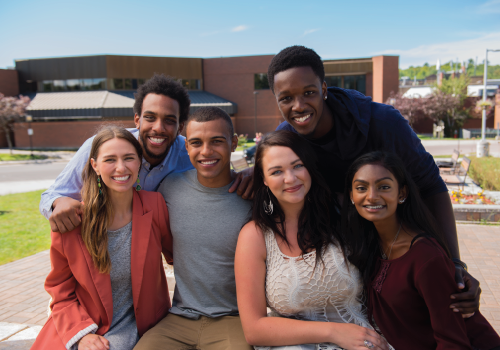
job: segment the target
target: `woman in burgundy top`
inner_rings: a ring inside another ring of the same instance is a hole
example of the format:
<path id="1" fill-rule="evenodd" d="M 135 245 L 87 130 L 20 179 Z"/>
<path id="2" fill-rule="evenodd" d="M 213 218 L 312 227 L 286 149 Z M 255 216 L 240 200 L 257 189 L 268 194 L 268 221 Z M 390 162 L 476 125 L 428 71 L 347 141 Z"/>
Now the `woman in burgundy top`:
<path id="1" fill-rule="evenodd" d="M 455 349 L 479 349 L 483 350 L 500 349 L 500 338 L 479 311 L 465 320 L 458 311 L 450 308 L 450 295 L 458 291 L 454 276 L 455 268 L 439 231 L 421 199 L 417 188 L 398 157 L 392 153 L 372 152 L 357 159 L 351 166 L 347 174 L 344 201 L 343 225 L 351 252 L 349 259 L 361 272 L 365 283 L 370 321 L 374 320 L 388 341 L 396 350 Z"/>

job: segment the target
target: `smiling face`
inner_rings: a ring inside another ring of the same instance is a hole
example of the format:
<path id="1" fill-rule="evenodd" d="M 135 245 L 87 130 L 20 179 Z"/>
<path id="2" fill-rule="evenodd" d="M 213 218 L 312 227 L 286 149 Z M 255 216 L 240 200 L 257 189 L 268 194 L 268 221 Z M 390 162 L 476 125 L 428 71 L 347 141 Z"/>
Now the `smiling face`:
<path id="1" fill-rule="evenodd" d="M 178 123 L 180 114 L 179 103 L 175 100 L 167 96 L 150 93 L 144 98 L 141 116 L 135 115 L 134 119 L 136 127 L 139 129 L 139 141 L 144 151 L 144 158 L 152 165 L 157 165 L 164 160 L 176 138 L 182 130 L 183 125 Z"/>
<path id="2" fill-rule="evenodd" d="M 406 186 L 400 189 L 397 181 L 392 173 L 381 165 L 369 164 L 363 166 L 355 173 L 352 184 L 351 198 L 359 214 L 368 221 L 375 222 L 381 222 L 387 220 L 395 220 L 397 207 L 400 200 L 406 199 L 407 195 L 407 191 Z"/>
<path id="3" fill-rule="evenodd" d="M 205 122 L 190 121 L 187 126 L 186 133 L 186 147 L 191 162 L 196 169 L 199 182 L 204 186 L 214 188 L 222 187 L 228 185 L 231 181 L 231 175 L 230 164 L 231 152 L 235 150 L 237 146 L 237 136 L 231 134 L 226 122 L 222 118 Z"/>
<path id="4" fill-rule="evenodd" d="M 136 182 L 141 162 L 137 154 L 135 147 L 129 142 L 123 139 L 118 138 L 114 138 L 103 143 L 100 147 L 96 159 L 91 159 L 92 166 L 97 175 L 101 177 L 102 180 L 110 192 L 125 192 L 130 190 Z"/>
<path id="5" fill-rule="evenodd" d="M 290 148 L 282 146 L 272 146 L 265 150 L 262 159 L 262 167 L 264 178 L 264 183 L 278 200 L 281 206 L 292 205 L 303 205 L 307 194 L 311 187 L 311 178 L 309 173 L 301 160 Z"/>
<path id="6" fill-rule="evenodd" d="M 327 86 L 314 72 L 311 67 L 296 67 L 277 73 L 274 78 L 274 91 L 278 104 L 278 106 L 285 120 L 304 136 L 313 139 L 318 138 L 326 134 L 333 127 L 333 119 L 330 110 L 326 105 L 324 99 L 327 94 Z"/>

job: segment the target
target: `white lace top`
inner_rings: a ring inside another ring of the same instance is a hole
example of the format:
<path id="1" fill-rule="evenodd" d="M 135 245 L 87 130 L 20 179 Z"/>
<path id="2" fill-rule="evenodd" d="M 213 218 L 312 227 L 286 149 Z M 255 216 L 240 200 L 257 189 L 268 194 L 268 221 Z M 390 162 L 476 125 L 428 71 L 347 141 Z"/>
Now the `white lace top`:
<path id="1" fill-rule="evenodd" d="M 324 264 L 318 261 L 318 265 L 315 269 L 316 251 L 297 257 L 289 257 L 281 252 L 273 232 L 269 231 L 264 234 L 267 252 L 266 263 L 266 296 L 268 305 L 272 311 L 271 315 L 276 313 L 280 316 L 313 321 L 352 323 L 372 329 L 368 321 L 362 301 L 362 283 L 360 274 L 356 267 L 345 261 L 341 249 L 332 244 L 328 245 L 323 256 Z"/>

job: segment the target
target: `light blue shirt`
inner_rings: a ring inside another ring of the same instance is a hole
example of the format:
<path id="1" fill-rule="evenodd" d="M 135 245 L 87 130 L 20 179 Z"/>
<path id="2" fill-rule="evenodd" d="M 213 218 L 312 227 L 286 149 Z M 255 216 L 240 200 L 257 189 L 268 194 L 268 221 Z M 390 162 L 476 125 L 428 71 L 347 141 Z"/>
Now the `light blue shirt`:
<path id="1" fill-rule="evenodd" d="M 39 209 L 42 215 L 49 219 L 52 212 L 52 205 L 55 200 L 60 197 L 69 197 L 80 201 L 81 197 L 80 193 L 82 186 L 82 172 L 89 158 L 92 142 L 94 137 L 87 139 L 56 179 L 54 184 L 42 194 Z M 158 165 L 151 170 L 150 164 L 143 158 L 139 175 L 141 188 L 148 191 L 156 191 L 164 178 L 171 173 L 183 172 L 194 168 L 189 159 L 185 145 L 185 137 L 178 135 L 164 160 Z M 139 129 L 127 129 L 138 139 Z"/>

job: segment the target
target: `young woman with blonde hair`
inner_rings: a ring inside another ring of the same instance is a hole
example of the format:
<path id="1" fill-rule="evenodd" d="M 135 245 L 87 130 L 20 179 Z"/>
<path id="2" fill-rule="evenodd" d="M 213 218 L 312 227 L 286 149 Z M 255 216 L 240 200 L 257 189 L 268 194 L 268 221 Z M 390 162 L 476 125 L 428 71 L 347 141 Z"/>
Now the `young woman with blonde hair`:
<path id="1" fill-rule="evenodd" d="M 163 268 L 161 253 L 170 263 L 172 259 L 172 238 L 169 230 L 168 211 L 163 198 L 159 193 L 142 191 L 138 179 L 142 156 L 142 149 L 136 138 L 124 128 L 109 125 L 102 128 L 94 138 L 89 158 L 83 172 L 82 198 L 84 203 L 81 226 L 70 232 L 63 234 L 52 232 L 50 254 L 52 268 L 45 282 L 45 288 L 52 298 L 50 307 L 52 312 L 31 349 L 133 349 L 139 338 L 149 329 L 166 316 L 171 305 L 166 278 Z"/>

